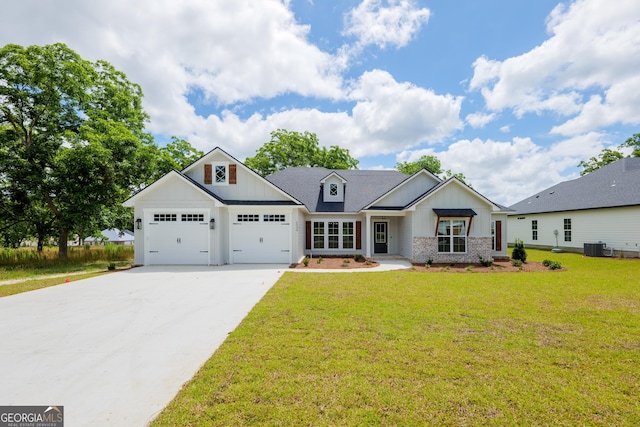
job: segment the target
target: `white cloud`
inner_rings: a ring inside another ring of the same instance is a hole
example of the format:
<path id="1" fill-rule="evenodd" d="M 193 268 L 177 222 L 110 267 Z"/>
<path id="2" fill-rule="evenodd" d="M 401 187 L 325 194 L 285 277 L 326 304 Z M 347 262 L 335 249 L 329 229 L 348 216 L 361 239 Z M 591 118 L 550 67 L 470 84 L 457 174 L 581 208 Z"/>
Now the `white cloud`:
<path id="1" fill-rule="evenodd" d="M 500 126 L 500 131 L 504 133 L 509 133 L 510 131 L 510 127 L 509 125 L 505 125 L 501 127 Z"/>
<path id="2" fill-rule="evenodd" d="M 638 101 L 637 71 L 640 66 L 640 3 L 634 0 L 619 0 L 613 8 L 609 0 L 577 0 L 569 5 L 561 4 L 552 11 L 547 20 L 547 28 L 550 38 L 530 51 L 518 56 L 499 61 L 481 57 L 474 62 L 474 75 L 470 82 L 470 88 L 480 90 L 489 109 L 493 111 L 512 109 L 518 117 L 531 112 L 550 111 L 561 116 L 578 116 L 555 128 L 554 132 L 569 135 L 584 133 L 617 123 L 640 123 L 640 105 Z"/>
<path id="3" fill-rule="evenodd" d="M 279 128 L 316 133 L 321 144 L 332 145 L 337 144 L 350 150 L 352 155 L 359 157 L 386 154 L 415 147 L 422 143 L 437 142 L 449 136 L 462 126 L 459 116 L 462 98 L 436 94 L 431 91 L 406 83 L 398 83 L 385 71 L 376 70 L 363 74 L 352 86 L 346 95 L 355 104 L 351 111 L 339 112 L 324 112 L 317 109 L 291 109 L 266 115 L 254 114 L 246 120 L 241 120 L 239 116 L 228 110 L 222 116 L 196 117 L 189 123 L 190 134 L 187 139 L 196 145 L 204 144 L 209 140 L 226 147 L 233 147 L 232 151 L 241 159 L 254 154 L 255 149 L 267 141 L 272 130 Z"/>
<path id="4" fill-rule="evenodd" d="M 358 40 L 357 44 L 361 47 L 369 45 L 375 45 L 383 49 L 389 45 L 397 47 L 403 47 L 420 31 L 423 25 L 427 23 L 431 12 L 426 8 L 418 8 L 414 1 L 408 0 L 364 0 L 356 7 L 349 11 L 345 19 L 345 29 L 343 34 L 355 36 Z"/>
<path id="5" fill-rule="evenodd" d="M 381 147 L 386 152 L 394 151 L 416 145 L 421 142 L 438 142 L 462 126 L 459 115 L 463 98 L 449 95 L 437 95 L 432 91 L 407 83 L 397 83 L 389 73 L 379 70 L 374 70 L 363 74 L 353 87 L 349 97 L 358 101 L 353 110 L 353 118 L 356 125 L 363 131 L 375 140 L 387 141 L 395 147 Z"/>
<path id="6" fill-rule="evenodd" d="M 141 84 L 145 93 L 145 108 L 152 116 L 151 131 L 161 133 L 186 133 L 195 120 L 193 108 L 186 100 L 187 93 L 195 89 L 200 90 L 205 99 L 222 106 L 293 92 L 304 96 L 337 99 L 344 96 L 340 62 L 330 54 L 322 51 L 307 40 L 308 27 L 297 23 L 286 3 L 278 0 L 217 2 L 198 0 L 175 2 L 171 0 L 140 0 L 133 5 L 129 1 L 89 2 L 79 0 L 43 1 L 13 2 L 4 6 L 0 21 L 0 43 L 45 44 L 63 41 L 87 59 L 105 59 L 126 73 L 131 80 Z M 38 4 L 39 13 L 33 14 L 34 3 Z"/>
<path id="7" fill-rule="evenodd" d="M 342 145 L 357 156 L 376 155 L 414 147 L 421 143 L 439 141 L 463 126 L 459 118 L 462 97 L 438 94 L 408 83 L 398 82 L 387 72 L 375 69 L 346 84 L 342 77 L 349 59 L 343 51 L 333 55 L 320 49 L 308 40 L 309 27 L 296 22 L 288 1 L 270 0 L 238 0 L 225 2 L 156 0 L 93 2 L 77 0 L 34 0 L 29 2 L 11 2 L 4 6 L 0 19 L 0 43 L 37 44 L 64 42 L 88 60 L 105 59 L 141 85 L 145 94 L 144 107 L 152 118 L 147 130 L 159 135 L 178 135 L 204 151 L 220 145 L 241 159 L 254 154 L 256 149 L 269 139 L 270 131 L 279 128 L 317 132 L 321 143 Z M 359 38 L 359 43 L 401 47 L 410 41 L 428 19 L 429 12 L 406 0 L 384 3 L 366 0 L 350 13 L 351 33 Z M 317 109 L 291 109 L 279 112 L 255 113 L 246 119 L 233 111 L 239 106 L 289 93 L 322 100 L 341 100 L 347 104 L 345 112 L 324 112 Z M 188 99 L 190 93 L 227 110 L 216 115 L 200 116 Z M 363 31 L 371 23 L 371 32 Z M 40 13 L 34 14 L 35 3 Z"/>
<path id="8" fill-rule="evenodd" d="M 494 113 L 489 114 L 477 113 L 474 113 L 467 115 L 465 119 L 468 124 L 474 128 L 483 128 L 487 124 L 494 120 L 498 116 Z"/>
<path id="9" fill-rule="evenodd" d="M 564 171 L 575 169 L 580 160 L 585 160 L 598 153 L 608 141 L 601 133 L 590 133 L 585 135 L 564 140 L 547 148 L 542 147 L 529 138 L 514 138 L 510 141 L 500 141 L 475 139 L 458 141 L 452 144 L 444 151 L 437 151 L 432 148 L 423 150 L 405 151 L 396 156 L 398 161 L 415 161 L 423 155 L 435 155 L 441 162 L 442 169 L 463 173 L 472 187 L 493 201 L 507 206 L 515 203 L 543 189 L 575 177 L 578 171 L 574 170 L 567 175 L 560 174 Z"/>

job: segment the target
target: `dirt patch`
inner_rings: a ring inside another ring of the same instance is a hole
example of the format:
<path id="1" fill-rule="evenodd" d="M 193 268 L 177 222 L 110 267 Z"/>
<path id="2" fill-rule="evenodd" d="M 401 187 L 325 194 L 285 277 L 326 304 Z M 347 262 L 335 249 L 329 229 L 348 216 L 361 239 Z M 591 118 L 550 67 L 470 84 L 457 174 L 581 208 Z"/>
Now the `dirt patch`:
<path id="1" fill-rule="evenodd" d="M 320 257 L 309 259 L 308 267 L 301 263 L 291 265 L 291 268 L 300 269 L 338 269 L 336 270 L 345 269 L 363 269 L 375 267 L 379 265 L 379 263 L 372 261 L 368 261 L 361 257 L 356 261 L 353 257 Z"/>

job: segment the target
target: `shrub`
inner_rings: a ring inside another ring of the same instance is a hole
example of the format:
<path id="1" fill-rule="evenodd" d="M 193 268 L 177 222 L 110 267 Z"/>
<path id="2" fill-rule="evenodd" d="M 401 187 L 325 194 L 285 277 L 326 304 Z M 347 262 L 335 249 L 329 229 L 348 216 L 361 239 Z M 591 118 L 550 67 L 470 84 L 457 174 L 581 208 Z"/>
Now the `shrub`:
<path id="1" fill-rule="evenodd" d="M 363 260 L 363 256 L 360 254 L 355 254 L 353 257 L 354 261 L 357 262 L 361 262 Z"/>
<path id="2" fill-rule="evenodd" d="M 493 260 L 489 259 L 485 259 L 480 255 L 478 255 L 480 264 L 485 267 L 491 267 L 493 264 Z"/>
<path id="3" fill-rule="evenodd" d="M 111 271 L 115 270 L 116 266 L 116 264 L 112 262 L 113 263 L 110 263 L 107 267 L 108 270 Z"/>
<path id="4" fill-rule="evenodd" d="M 543 265 L 547 267 L 551 266 L 550 265 L 553 261 L 546 259 L 542 261 L 542 265 Z"/>
<path id="5" fill-rule="evenodd" d="M 320 264 L 323 260 L 322 256 L 321 256 L 317 259 L 317 263 Z"/>
<path id="6" fill-rule="evenodd" d="M 426 263 L 427 266 L 431 266 L 433 264 L 433 260 L 432 259 L 428 259 Z"/>
<path id="7" fill-rule="evenodd" d="M 305 256 L 303 260 L 302 259 L 302 263 L 303 263 L 305 267 L 307 267 L 310 261 L 309 257 Z"/>
<path id="8" fill-rule="evenodd" d="M 523 241 L 519 239 L 516 239 L 515 242 L 514 247 L 512 251 L 512 256 L 511 256 L 513 260 L 518 260 L 523 261 L 521 262 L 525 264 L 527 256 Z"/>
<path id="9" fill-rule="evenodd" d="M 552 261 L 546 266 L 551 270 L 553 270 L 562 269 L 562 265 L 558 262 Z"/>
<path id="10" fill-rule="evenodd" d="M 521 268 L 522 268 L 523 263 L 522 260 L 516 259 L 512 259 L 511 264 L 516 267 Z"/>

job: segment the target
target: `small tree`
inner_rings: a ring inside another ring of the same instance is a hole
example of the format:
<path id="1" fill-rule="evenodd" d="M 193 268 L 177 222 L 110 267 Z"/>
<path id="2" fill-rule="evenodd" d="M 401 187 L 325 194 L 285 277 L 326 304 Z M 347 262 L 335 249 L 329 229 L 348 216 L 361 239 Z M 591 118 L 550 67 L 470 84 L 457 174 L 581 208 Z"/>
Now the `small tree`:
<path id="1" fill-rule="evenodd" d="M 512 259 L 515 260 L 519 260 L 525 263 L 526 261 L 527 256 L 523 241 L 519 239 L 515 239 L 514 247 L 512 251 Z"/>

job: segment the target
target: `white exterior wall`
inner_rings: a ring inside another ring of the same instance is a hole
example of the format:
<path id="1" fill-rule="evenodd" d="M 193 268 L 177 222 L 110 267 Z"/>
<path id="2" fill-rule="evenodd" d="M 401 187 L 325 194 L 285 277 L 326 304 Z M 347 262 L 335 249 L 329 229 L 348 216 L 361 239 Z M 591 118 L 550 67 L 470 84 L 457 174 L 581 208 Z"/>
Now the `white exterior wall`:
<path id="1" fill-rule="evenodd" d="M 253 200 L 258 201 L 291 200 L 289 198 L 276 189 L 269 183 L 239 163 L 227 157 L 222 152 L 215 152 L 206 158 L 206 162 L 202 162 L 186 172 L 185 174 L 221 198 L 227 200 Z M 236 164 L 236 184 L 204 184 L 204 163 L 215 164 Z"/>
<path id="2" fill-rule="evenodd" d="M 399 243 L 398 254 L 406 258 L 411 259 L 413 258 L 413 212 L 407 212 L 406 216 L 398 218 L 399 223 L 398 234 L 398 239 Z"/>
<path id="3" fill-rule="evenodd" d="M 512 215 L 508 216 L 508 243 L 513 244 L 516 238 L 522 239 L 526 246 L 535 246 L 554 247 L 556 242 L 553 230 L 558 230 L 558 247 L 582 252 L 584 243 L 595 243 L 602 242 L 606 244 L 607 248 L 613 248 L 617 257 L 622 250 L 626 256 L 637 256 L 640 252 L 640 206 L 632 207 L 599 209 L 540 214 Z M 564 218 L 571 218 L 572 234 L 571 242 L 564 242 Z M 538 220 L 538 240 L 532 240 L 531 220 Z"/>
<path id="4" fill-rule="evenodd" d="M 144 232 L 148 229 L 149 215 L 162 210 L 169 212 L 187 212 L 194 209 L 200 209 L 208 212 L 207 222 L 210 217 L 217 218 L 220 209 L 215 207 L 216 203 L 194 187 L 176 177 L 159 184 L 158 188 L 145 193 L 143 197 L 137 200 L 134 209 L 134 221 L 139 218 L 142 220 L 142 229 L 138 230 L 134 228 L 135 244 L 134 265 L 141 265 L 145 264 L 146 245 L 147 237 Z M 210 259 L 211 264 L 218 263 L 215 258 L 217 241 L 213 230 L 208 230 L 211 234 L 209 239 L 210 243 Z"/>
<path id="5" fill-rule="evenodd" d="M 297 240 L 295 248 L 295 252 L 292 247 L 293 262 L 299 262 L 303 259 L 305 255 L 306 239 L 306 220 L 305 215 L 302 209 L 297 209 L 295 213 L 295 231 L 296 229 L 295 237 Z"/>
<path id="6" fill-rule="evenodd" d="M 381 199 L 373 205 L 374 207 L 378 206 L 382 207 L 389 206 L 405 206 L 415 200 L 429 189 L 434 187 L 437 183 L 433 178 L 425 174 L 415 175 L 410 181 L 404 183 L 389 194 Z"/>
<path id="7" fill-rule="evenodd" d="M 477 215 L 473 217 L 469 233 L 469 237 L 491 237 L 491 206 L 484 200 L 474 195 L 461 187 L 450 184 L 446 187 L 445 191 L 439 191 L 417 205 L 413 217 L 413 225 L 414 237 L 434 237 L 436 228 L 437 216 L 433 210 L 434 208 L 443 209 L 458 209 L 469 208 L 474 210 Z"/>

